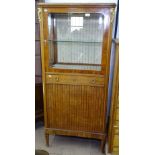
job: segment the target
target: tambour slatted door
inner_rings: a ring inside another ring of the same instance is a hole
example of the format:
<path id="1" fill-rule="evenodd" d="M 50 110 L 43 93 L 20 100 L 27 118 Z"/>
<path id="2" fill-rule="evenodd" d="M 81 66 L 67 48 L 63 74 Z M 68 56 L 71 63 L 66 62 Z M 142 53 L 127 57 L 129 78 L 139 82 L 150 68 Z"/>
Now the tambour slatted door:
<path id="1" fill-rule="evenodd" d="M 47 95 L 46 93 L 47 99 L 47 109 L 48 119 L 50 120 L 48 126 L 51 127 L 49 128 L 70 130 L 92 132 L 96 133 L 99 132 L 103 132 L 104 128 L 103 121 L 104 123 L 103 117 L 104 119 L 104 113 L 103 113 L 105 110 L 103 106 L 104 91 L 103 87 L 79 85 L 75 86 L 76 85 L 62 84 L 48 84 L 46 85 Z"/>
<path id="2" fill-rule="evenodd" d="M 105 136 L 105 125 L 106 115 L 108 82 L 109 72 L 109 65 L 111 42 L 111 34 L 113 22 L 115 4 L 52 4 L 40 3 L 38 6 L 38 11 L 40 22 L 41 33 L 40 34 L 41 40 L 42 72 L 44 99 L 45 132 L 47 145 L 49 145 L 49 134 L 72 136 L 100 139 L 102 150 L 104 150 Z"/>

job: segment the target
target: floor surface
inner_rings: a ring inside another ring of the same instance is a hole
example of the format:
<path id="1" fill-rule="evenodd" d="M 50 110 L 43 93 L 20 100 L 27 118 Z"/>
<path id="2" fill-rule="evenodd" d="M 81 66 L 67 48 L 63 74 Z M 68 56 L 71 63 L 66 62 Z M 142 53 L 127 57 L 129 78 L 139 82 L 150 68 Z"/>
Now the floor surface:
<path id="1" fill-rule="evenodd" d="M 77 137 L 59 136 L 54 136 L 50 135 L 49 142 L 49 147 L 47 147 L 45 143 L 44 128 L 42 127 L 36 127 L 35 136 L 35 149 L 42 149 L 47 151 L 48 153 L 49 151 L 49 155 L 104 155 L 102 152 L 101 154 L 100 145 L 100 141 L 96 140 L 81 138 Z M 112 155 L 110 154 L 105 154 L 107 155 Z"/>

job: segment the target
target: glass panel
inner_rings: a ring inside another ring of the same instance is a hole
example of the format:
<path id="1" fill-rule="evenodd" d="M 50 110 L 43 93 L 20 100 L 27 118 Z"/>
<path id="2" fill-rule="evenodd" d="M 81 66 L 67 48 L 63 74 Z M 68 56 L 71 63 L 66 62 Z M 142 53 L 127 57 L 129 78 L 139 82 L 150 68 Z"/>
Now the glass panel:
<path id="1" fill-rule="evenodd" d="M 57 68 L 71 69 L 88 70 L 101 70 L 102 45 L 103 41 L 103 29 L 104 31 L 103 22 L 104 18 L 102 14 L 96 13 L 86 13 L 88 14 L 83 13 L 77 14 L 79 13 L 75 13 L 71 14 L 49 14 L 48 18 L 49 34 L 48 42 L 49 44 L 50 58 L 49 56 L 50 67 Z"/>

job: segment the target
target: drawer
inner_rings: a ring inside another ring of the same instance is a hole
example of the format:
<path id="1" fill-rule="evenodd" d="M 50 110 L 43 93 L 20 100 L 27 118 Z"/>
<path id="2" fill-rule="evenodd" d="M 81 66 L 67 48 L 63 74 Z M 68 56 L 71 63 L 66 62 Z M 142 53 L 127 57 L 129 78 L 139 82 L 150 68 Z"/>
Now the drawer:
<path id="1" fill-rule="evenodd" d="M 114 135 L 113 141 L 113 145 L 114 147 L 119 146 L 119 135 Z"/>
<path id="2" fill-rule="evenodd" d="M 66 84 L 79 85 L 85 85 L 100 86 L 104 86 L 104 76 L 94 76 L 78 75 L 73 75 L 57 74 L 46 74 L 46 81 L 47 85 L 49 83 Z"/>

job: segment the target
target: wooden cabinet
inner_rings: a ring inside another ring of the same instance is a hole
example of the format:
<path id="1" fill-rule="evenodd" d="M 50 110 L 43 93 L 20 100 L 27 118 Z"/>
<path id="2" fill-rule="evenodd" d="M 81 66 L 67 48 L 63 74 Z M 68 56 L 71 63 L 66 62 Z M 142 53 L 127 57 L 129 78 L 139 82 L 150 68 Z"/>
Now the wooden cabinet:
<path id="1" fill-rule="evenodd" d="M 40 3 L 38 6 L 38 10 L 40 25 L 42 68 L 43 89 L 44 105 L 45 128 L 46 142 L 48 146 L 49 140 L 49 134 L 53 134 L 84 137 L 100 139 L 101 141 L 102 150 L 104 149 L 105 137 L 105 127 L 107 100 L 108 81 L 109 73 L 109 67 L 111 43 L 111 36 L 115 9 L 115 4 L 50 4 Z"/>
<path id="2" fill-rule="evenodd" d="M 115 59 L 114 74 L 113 81 L 112 98 L 111 107 L 110 116 L 110 120 L 108 136 L 108 151 L 114 155 L 118 155 L 119 153 L 119 44 L 118 40 L 114 40 L 115 48 Z"/>

